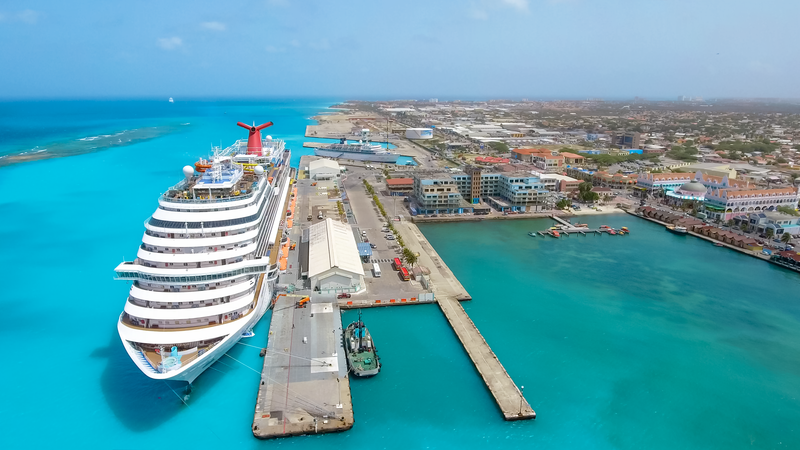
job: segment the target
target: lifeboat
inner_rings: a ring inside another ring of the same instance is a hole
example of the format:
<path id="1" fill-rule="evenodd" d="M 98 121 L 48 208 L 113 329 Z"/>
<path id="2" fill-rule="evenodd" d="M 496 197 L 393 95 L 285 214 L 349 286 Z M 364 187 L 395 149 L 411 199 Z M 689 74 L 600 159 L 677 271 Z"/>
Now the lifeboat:
<path id="1" fill-rule="evenodd" d="M 195 163 L 195 167 L 196 171 L 202 173 L 211 168 L 212 166 L 209 161 L 208 161 L 201 159 L 199 161 Z"/>

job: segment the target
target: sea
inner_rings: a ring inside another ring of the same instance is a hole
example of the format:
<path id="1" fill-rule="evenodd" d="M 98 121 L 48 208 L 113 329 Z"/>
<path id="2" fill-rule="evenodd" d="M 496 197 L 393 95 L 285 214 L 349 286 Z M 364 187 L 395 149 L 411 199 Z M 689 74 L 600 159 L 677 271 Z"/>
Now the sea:
<path id="1" fill-rule="evenodd" d="M 2 274 L 0 339 L 7 354 L 1 372 L 0 448 L 142 449 L 180 446 L 195 449 L 240 448 L 376 448 L 619 449 L 800 448 L 800 275 L 689 236 L 676 236 L 651 223 L 626 214 L 585 218 L 589 225 L 629 226 L 628 236 L 575 236 L 560 239 L 528 237 L 526 232 L 550 227 L 548 219 L 424 225 L 420 229 L 473 297 L 463 305 L 537 413 L 536 421 L 506 422 L 439 309 L 433 304 L 363 311 L 380 351 L 384 369 L 376 378 L 351 380 L 356 426 L 344 433 L 264 441 L 255 440 L 250 430 L 262 361 L 258 348 L 266 345 L 270 313 L 255 327 L 255 337 L 245 339 L 195 381 L 191 396 L 184 401 L 182 384 L 147 379 L 130 361 L 117 335 L 116 324 L 130 285 L 113 279 L 117 263 L 135 258 L 146 220 L 157 206 L 157 196 L 182 178 L 181 168 L 247 134 L 235 122 L 276 123 L 264 132 L 287 141 L 295 164 L 312 150 L 302 148 L 304 130 L 314 116 L 342 99 L 278 99 L 249 100 L 94 100 L 0 102 L 0 266 Z M 345 311 L 343 321 L 348 324 L 357 313 Z"/>

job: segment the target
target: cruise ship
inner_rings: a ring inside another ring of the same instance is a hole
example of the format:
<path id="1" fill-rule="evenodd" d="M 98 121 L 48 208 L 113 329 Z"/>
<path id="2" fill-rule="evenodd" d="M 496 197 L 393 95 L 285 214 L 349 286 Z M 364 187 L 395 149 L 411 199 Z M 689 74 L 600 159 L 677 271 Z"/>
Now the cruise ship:
<path id="1" fill-rule="evenodd" d="M 249 131 L 249 139 L 238 141 L 226 149 L 214 148 L 214 156 L 198 165 L 183 167 L 184 179 L 160 196 L 158 208 L 144 224 L 145 230 L 136 259 L 116 266 L 116 279 L 131 281 L 132 285 L 117 327 L 125 349 L 138 368 L 152 379 L 193 381 L 243 337 L 252 336 L 252 329 L 269 307 L 279 270 L 277 264 L 282 240 L 288 239 L 280 232 L 291 182 L 290 153 L 282 140 L 261 137 L 260 131 L 273 124 L 249 125 L 238 122 Z"/>
<path id="2" fill-rule="evenodd" d="M 345 159 L 386 163 L 396 163 L 400 155 L 383 149 L 377 144 L 373 144 L 368 141 L 358 141 L 358 143 L 349 143 L 343 138 L 337 143 L 315 148 L 315 155 L 318 156 Z"/>

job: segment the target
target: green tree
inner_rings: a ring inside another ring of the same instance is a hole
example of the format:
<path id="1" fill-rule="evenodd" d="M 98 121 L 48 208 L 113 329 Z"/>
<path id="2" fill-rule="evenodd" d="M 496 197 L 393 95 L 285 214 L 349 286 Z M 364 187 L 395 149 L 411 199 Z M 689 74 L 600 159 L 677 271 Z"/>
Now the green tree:
<path id="1" fill-rule="evenodd" d="M 767 239 L 771 239 L 774 235 L 774 230 L 771 228 L 767 228 L 765 232 L 765 235 Z"/>
<path id="2" fill-rule="evenodd" d="M 792 237 L 791 236 L 788 232 L 786 232 L 780 237 L 781 241 L 785 244 L 788 244 L 790 241 Z"/>
<path id="3" fill-rule="evenodd" d="M 729 228 L 733 226 L 734 224 L 734 223 L 733 219 L 729 219 L 726 223 L 726 224 Z"/>
<path id="4" fill-rule="evenodd" d="M 571 206 L 571 201 L 568 199 L 560 199 L 556 204 L 556 208 L 560 209 L 564 209 L 570 206 Z"/>
<path id="5" fill-rule="evenodd" d="M 418 262 L 418 258 L 416 254 L 411 250 L 408 248 L 404 248 L 402 254 L 403 261 L 407 264 L 408 264 L 412 267 Z"/>
<path id="6" fill-rule="evenodd" d="M 788 206 L 779 206 L 775 209 L 779 212 L 794 216 L 800 216 L 800 213 L 796 210 Z"/>
<path id="7" fill-rule="evenodd" d="M 488 144 L 490 148 L 496 152 L 502 153 L 506 153 L 510 151 L 508 145 L 503 142 L 489 142 Z"/>

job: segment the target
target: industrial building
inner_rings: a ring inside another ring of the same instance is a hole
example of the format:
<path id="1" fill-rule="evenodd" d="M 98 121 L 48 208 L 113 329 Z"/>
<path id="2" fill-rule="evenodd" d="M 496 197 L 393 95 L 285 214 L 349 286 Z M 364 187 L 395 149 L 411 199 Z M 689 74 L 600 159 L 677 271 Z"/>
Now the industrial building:
<path id="1" fill-rule="evenodd" d="M 316 159 L 318 160 L 311 161 L 308 166 L 309 178 L 316 180 L 329 180 L 337 177 L 341 173 L 341 169 L 338 163 L 335 161 L 327 159 Z"/>
<path id="2" fill-rule="evenodd" d="M 405 132 L 405 138 L 415 140 L 429 139 L 433 139 L 433 130 L 430 128 L 408 128 Z"/>
<path id="3" fill-rule="evenodd" d="M 364 288 L 364 273 L 356 242 L 351 227 L 328 218 L 310 226 L 308 233 L 309 252 L 308 277 L 311 281 L 311 288 L 316 291 L 324 293 L 349 292 L 357 292 Z"/>

